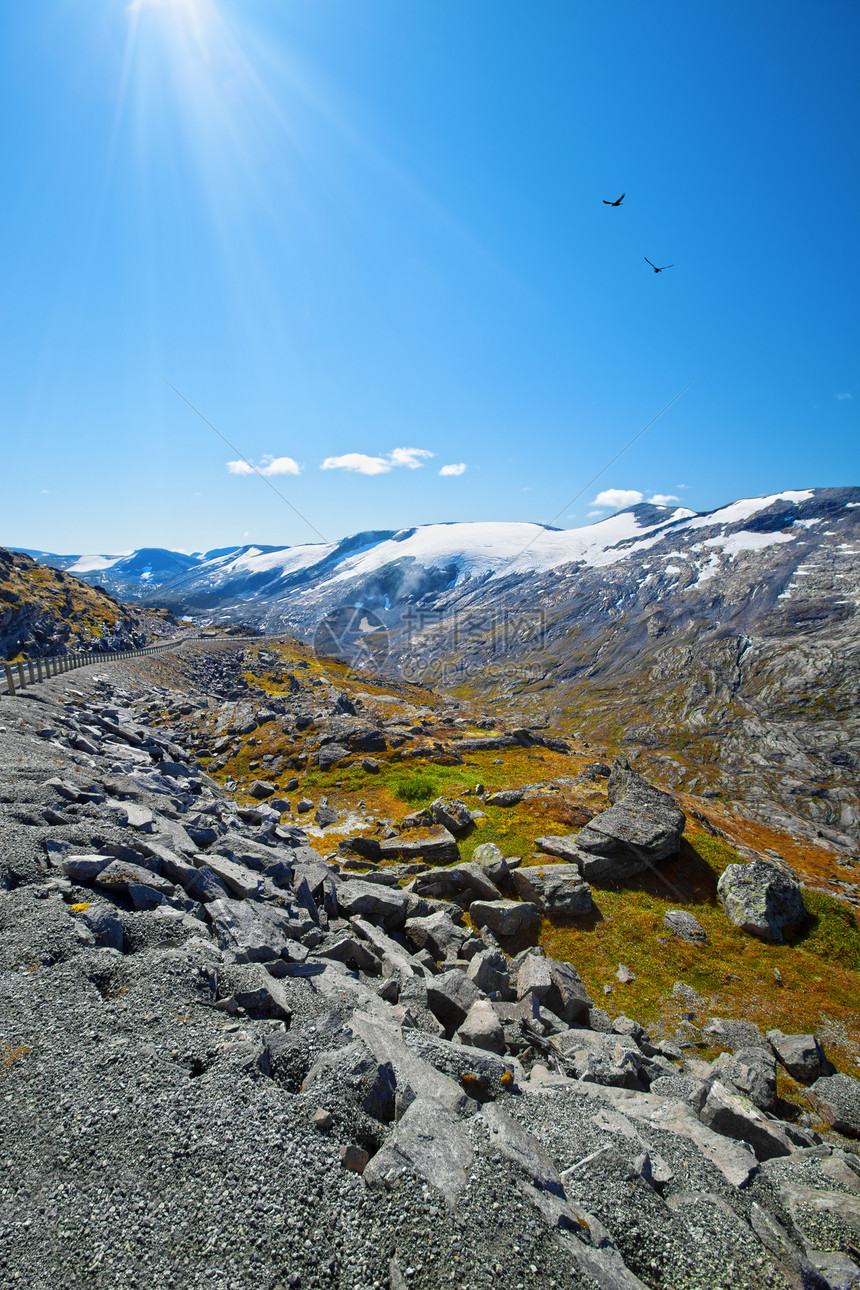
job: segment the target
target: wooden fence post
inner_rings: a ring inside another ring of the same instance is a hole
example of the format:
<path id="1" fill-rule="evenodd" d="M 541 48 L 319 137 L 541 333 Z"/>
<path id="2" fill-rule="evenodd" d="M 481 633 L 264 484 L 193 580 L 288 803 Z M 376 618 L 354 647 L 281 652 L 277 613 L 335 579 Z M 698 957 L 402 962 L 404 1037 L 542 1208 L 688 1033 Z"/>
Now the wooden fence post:
<path id="1" fill-rule="evenodd" d="M 8 687 L 10 696 L 14 696 L 16 692 L 14 679 L 11 665 L 7 661 L 4 665 L 5 669 Z"/>
<path id="2" fill-rule="evenodd" d="M 24 670 L 24 665 L 22 661 L 19 661 L 17 665 L 18 669 L 20 689 L 26 688 L 26 682 Z"/>

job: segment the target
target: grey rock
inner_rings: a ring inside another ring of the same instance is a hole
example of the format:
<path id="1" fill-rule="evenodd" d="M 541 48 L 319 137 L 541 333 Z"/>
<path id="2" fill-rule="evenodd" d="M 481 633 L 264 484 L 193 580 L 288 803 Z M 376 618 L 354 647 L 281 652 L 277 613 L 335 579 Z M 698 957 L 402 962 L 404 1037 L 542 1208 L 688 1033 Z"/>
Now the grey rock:
<path id="1" fill-rule="evenodd" d="M 827 1290 L 857 1290 L 860 1285 L 860 1255 L 856 1260 L 845 1253 L 834 1251 L 811 1251 L 809 1261 L 811 1268 L 823 1278 Z"/>
<path id="2" fill-rule="evenodd" d="M 549 962 L 543 954 L 527 953 L 521 957 L 517 971 L 517 999 L 521 1000 L 526 994 L 532 993 L 538 1000 L 542 1000 L 552 987 L 552 981 Z"/>
<path id="3" fill-rule="evenodd" d="M 431 827 L 405 832 L 383 840 L 380 844 L 381 857 L 386 860 L 401 859 L 408 861 L 424 860 L 431 863 L 446 864 L 458 861 L 460 857 L 459 849 L 455 838 L 448 830 L 439 826 Z"/>
<path id="4" fill-rule="evenodd" d="M 717 885 L 717 892 L 729 920 L 743 930 L 760 938 L 775 943 L 782 943 L 785 932 L 794 930 L 803 924 L 807 916 L 799 883 L 779 868 L 762 860 L 756 860 L 746 864 L 729 865 L 722 874 Z"/>
<path id="5" fill-rule="evenodd" d="M 860 1138 L 860 1081 L 840 1072 L 834 1075 L 820 1077 L 809 1089 L 808 1097 L 812 1104 L 828 1125 L 851 1138 Z"/>
<path id="6" fill-rule="evenodd" d="M 354 914 L 350 919 L 350 923 L 363 938 L 370 943 L 375 953 L 382 961 L 383 975 L 396 975 L 402 983 L 416 976 L 423 977 L 424 970 L 417 960 L 397 941 L 367 920 Z"/>
<path id="7" fill-rule="evenodd" d="M 79 916 L 93 934 L 99 946 L 116 950 L 122 952 L 124 948 L 124 935 L 122 923 L 116 908 L 107 901 L 97 900 L 90 903 L 86 909 L 80 911 Z"/>
<path id="8" fill-rule="evenodd" d="M 111 856 L 89 855 L 68 856 L 60 861 L 60 867 L 63 872 L 74 881 L 87 884 L 94 882 L 99 875 L 111 862 Z"/>
<path id="9" fill-rule="evenodd" d="M 624 760 L 615 760 L 607 788 L 611 806 L 584 826 L 574 838 L 578 850 L 589 854 L 593 859 L 581 863 L 582 876 L 589 881 L 618 879 L 642 872 L 655 862 L 677 854 L 687 818 L 671 797 L 634 772 Z"/>
<path id="10" fill-rule="evenodd" d="M 339 812 L 334 808 L 326 804 L 320 804 L 314 814 L 314 819 L 317 825 L 323 828 L 337 823 L 340 817 Z"/>
<path id="11" fill-rule="evenodd" d="M 571 963 L 551 959 L 546 959 L 550 966 L 551 988 L 543 997 L 543 1002 L 547 1008 L 568 1025 L 586 1016 L 591 1006 L 592 1002 L 578 973 Z"/>
<path id="12" fill-rule="evenodd" d="M 451 867 L 438 867 L 429 869 L 413 878 L 409 885 L 409 889 L 419 895 L 431 896 L 436 898 L 467 892 L 471 893 L 474 899 L 491 900 L 501 899 L 501 893 L 480 865 L 467 861 Z"/>
<path id="13" fill-rule="evenodd" d="M 435 823 L 448 830 L 452 835 L 457 836 L 466 832 L 473 824 L 473 817 L 466 803 L 459 799 L 440 798 L 432 802 L 429 808 L 430 815 Z"/>
<path id="14" fill-rule="evenodd" d="M 505 1044 L 504 1031 L 500 1020 L 491 1003 L 487 1000 L 478 999 L 470 1008 L 464 1020 L 458 1028 L 454 1036 L 455 1040 L 472 1047 L 483 1049 L 500 1054 L 505 1053 Z"/>
<path id="15" fill-rule="evenodd" d="M 341 1165 L 345 1168 L 360 1175 L 364 1173 L 370 1158 L 369 1152 L 354 1143 L 342 1146 L 340 1154 Z"/>
<path id="16" fill-rule="evenodd" d="M 611 1106 L 636 1122 L 690 1139 L 713 1166 L 718 1169 L 727 1183 L 734 1188 L 745 1188 L 759 1171 L 758 1161 L 746 1144 L 716 1133 L 700 1120 L 692 1106 L 674 1099 L 613 1087 L 581 1084 L 582 1091 L 595 1100 Z"/>
<path id="17" fill-rule="evenodd" d="M 473 956 L 465 973 L 476 987 L 487 995 L 496 994 L 506 999 L 511 996 L 510 982 L 507 959 L 500 949 L 483 949 Z"/>
<path id="18" fill-rule="evenodd" d="M 276 788 L 273 784 L 258 779 L 253 781 L 248 788 L 248 794 L 257 800 L 263 800 L 274 795 Z"/>
<path id="19" fill-rule="evenodd" d="M 485 799 L 485 803 L 492 806 L 511 807 L 516 805 L 523 800 L 523 792 L 521 789 L 508 789 L 496 791 L 488 795 Z"/>
<path id="20" fill-rule="evenodd" d="M 408 894 L 395 889 L 357 879 L 351 879 L 339 884 L 336 891 L 338 908 L 347 916 L 357 915 L 381 922 L 390 927 L 403 926 L 410 904 Z"/>
<path id="21" fill-rule="evenodd" d="M 294 961 L 306 957 L 300 944 L 297 948 L 294 941 L 311 925 L 302 911 L 296 906 L 291 917 L 285 912 L 252 902 L 229 899 L 217 899 L 204 906 L 220 948 L 233 952 L 241 962 L 263 962 L 281 957 Z"/>
<path id="22" fill-rule="evenodd" d="M 454 1114 L 460 1114 L 473 1108 L 474 1104 L 460 1085 L 404 1042 L 404 1032 L 389 1020 L 390 1013 L 386 1013 L 385 1019 L 368 1015 L 364 1012 L 355 1012 L 350 1022 L 351 1029 L 363 1042 L 378 1062 L 391 1067 L 395 1077 L 395 1118 L 402 1117 L 412 1102 L 419 1098 L 431 1099 Z M 444 1040 L 436 1037 L 435 1042 L 450 1047 Z M 430 1047 L 431 1054 L 438 1050 Z"/>
<path id="23" fill-rule="evenodd" d="M 849 1241 L 855 1244 L 860 1236 L 860 1197 L 839 1191 L 822 1189 L 793 1182 L 784 1182 L 779 1189 L 780 1198 L 802 1238 L 807 1251 L 814 1247 L 835 1249 Z"/>
<path id="24" fill-rule="evenodd" d="M 757 1109 L 750 1100 L 729 1092 L 723 1084 L 716 1080 L 704 1088 L 694 1099 L 693 1104 L 702 1122 L 716 1132 L 746 1143 L 752 1150 L 758 1160 L 767 1160 L 776 1157 L 790 1155 L 793 1149 L 792 1141 L 778 1122 L 766 1119 Z"/>
<path id="25" fill-rule="evenodd" d="M 361 1039 L 356 1039 L 342 1047 L 321 1054 L 311 1067 L 302 1084 L 302 1092 L 310 1094 L 335 1086 L 343 1095 L 357 1103 L 366 1114 L 381 1122 L 388 1123 L 394 1119 L 396 1082 L 393 1068 L 390 1063 L 378 1060 Z"/>
<path id="26" fill-rule="evenodd" d="M 114 860 L 97 875 L 94 881 L 97 885 L 107 889 L 124 891 L 132 884 L 146 885 L 166 896 L 172 896 L 176 890 L 174 884 L 159 876 L 142 866 L 120 860 Z"/>
<path id="27" fill-rule="evenodd" d="M 131 883 L 127 886 L 126 893 L 136 910 L 153 910 L 165 903 L 166 897 L 148 885 Z"/>
<path id="28" fill-rule="evenodd" d="M 319 769 L 324 771 L 329 769 L 348 756 L 350 752 L 344 747 L 336 743 L 328 743 L 319 749 L 318 760 Z"/>
<path id="29" fill-rule="evenodd" d="M 439 960 L 450 957 L 452 953 L 458 953 L 469 934 L 466 929 L 456 925 L 448 913 L 438 909 L 431 915 L 407 919 L 404 928 L 406 939 L 418 950 L 427 948 L 435 959 Z"/>
<path id="30" fill-rule="evenodd" d="M 206 857 L 207 866 L 232 894 L 240 899 L 262 899 L 264 892 L 264 883 L 258 874 L 231 859 L 209 852 Z"/>
<path id="31" fill-rule="evenodd" d="M 404 1173 L 413 1173 L 440 1191 L 447 1205 L 453 1208 L 467 1181 L 469 1169 L 474 1158 L 474 1150 L 455 1116 L 433 1099 L 420 1097 L 414 1100 L 386 1142 L 366 1167 L 363 1177 L 366 1184 L 373 1188 L 392 1188 Z"/>
<path id="32" fill-rule="evenodd" d="M 474 925 L 479 928 L 488 927 L 496 935 L 505 937 L 516 935 L 532 926 L 541 916 L 540 911 L 536 905 L 531 902 L 520 902 L 504 899 L 496 901 L 475 901 L 469 905 L 469 915 Z"/>
<path id="33" fill-rule="evenodd" d="M 201 865 L 201 867 L 193 872 L 183 885 L 189 896 L 204 903 L 214 900 L 230 898 L 230 891 L 209 865 Z"/>
<path id="34" fill-rule="evenodd" d="M 771 1052 L 759 1048 L 740 1049 L 736 1054 L 722 1053 L 711 1065 L 711 1072 L 724 1084 L 729 1084 L 744 1096 L 748 1097 L 759 1110 L 770 1111 L 775 1104 L 777 1095 L 776 1064 Z"/>
<path id="35" fill-rule="evenodd" d="M 803 1085 L 810 1085 L 823 1076 L 833 1075 L 834 1071 L 817 1036 L 813 1034 L 785 1034 L 777 1029 L 766 1032 L 766 1037 L 778 1060 L 792 1078 Z"/>
<path id="36" fill-rule="evenodd" d="M 370 975 L 379 975 L 381 971 L 381 960 L 369 947 L 366 943 L 356 937 L 343 933 L 335 933 L 315 948 L 315 955 L 345 963 Z"/>
<path id="37" fill-rule="evenodd" d="M 289 1022 L 293 1014 L 283 985 L 261 969 L 254 969 L 252 978 L 228 996 L 217 1005 L 230 1013 L 240 1007 L 250 1013 Z"/>
<path id="38" fill-rule="evenodd" d="M 479 865 L 493 882 L 497 883 L 507 877 L 511 866 L 499 847 L 493 843 L 484 843 L 477 846 L 472 853 L 472 863 Z"/>
<path id="39" fill-rule="evenodd" d="M 686 910 L 669 910 L 663 918 L 663 926 L 681 939 L 695 945 L 707 943 L 708 939 L 706 931 L 694 916 Z"/>
<path id="40" fill-rule="evenodd" d="M 567 915 L 581 915 L 589 912 L 592 905 L 591 889 L 581 876 L 577 865 L 561 863 L 542 866 L 529 866 L 516 869 L 511 873 L 511 882 L 521 899 L 533 902 L 548 913 L 561 913 Z"/>
<path id="41" fill-rule="evenodd" d="M 427 992 L 427 1005 L 434 1014 L 451 1033 L 463 1023 L 470 1008 L 481 996 L 479 989 L 462 970 L 453 969 L 428 979 L 426 986 Z"/>

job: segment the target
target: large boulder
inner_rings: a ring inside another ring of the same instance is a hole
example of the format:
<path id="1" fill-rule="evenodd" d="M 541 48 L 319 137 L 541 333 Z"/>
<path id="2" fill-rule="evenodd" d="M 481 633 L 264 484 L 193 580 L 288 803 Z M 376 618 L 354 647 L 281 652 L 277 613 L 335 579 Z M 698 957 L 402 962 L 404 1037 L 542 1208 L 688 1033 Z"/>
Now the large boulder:
<path id="1" fill-rule="evenodd" d="M 563 863 L 523 867 L 512 871 L 510 881 L 522 899 L 533 902 L 548 913 L 559 913 L 569 915 L 579 915 L 588 913 L 592 905 L 591 889 L 581 876 L 577 865 Z"/>
<path id="2" fill-rule="evenodd" d="M 511 867 L 507 859 L 496 844 L 488 842 L 478 845 L 472 853 L 472 863 L 479 865 L 493 882 L 497 883 L 503 879 L 509 874 Z"/>
<path id="3" fill-rule="evenodd" d="M 785 933 L 801 927 L 807 916 L 799 883 L 780 868 L 763 860 L 756 860 L 749 863 L 730 865 L 724 870 L 717 885 L 717 892 L 729 920 L 744 931 L 770 942 L 781 943 Z"/>
<path id="4" fill-rule="evenodd" d="M 738 1050 L 735 1054 L 723 1052 L 711 1065 L 711 1073 L 723 1084 L 737 1090 L 742 1095 L 748 1097 L 759 1110 L 770 1111 L 776 1103 L 777 1091 L 776 1063 L 773 1053 L 763 1048 L 749 1047 Z"/>
<path id="5" fill-rule="evenodd" d="M 849 1137 L 860 1139 L 860 1082 L 843 1073 L 820 1077 L 811 1087 L 808 1094 L 809 1100 L 825 1122 L 838 1131 Z"/>
<path id="6" fill-rule="evenodd" d="M 705 1084 L 692 1100 L 693 1105 L 703 1123 L 716 1132 L 747 1144 L 760 1161 L 790 1155 L 794 1148 L 793 1143 L 778 1121 L 768 1120 L 747 1098 L 731 1093 L 718 1079 L 709 1084 Z"/>
<path id="7" fill-rule="evenodd" d="M 437 910 L 431 915 L 407 919 L 404 929 L 405 938 L 418 950 L 427 949 L 436 961 L 449 957 L 457 957 L 463 942 L 471 935 L 466 929 L 456 925 L 448 913 L 443 910 Z"/>
<path id="8" fill-rule="evenodd" d="M 768 1032 L 766 1037 L 777 1059 L 793 1079 L 804 1085 L 811 1085 L 821 1077 L 833 1074 L 834 1069 L 828 1060 L 823 1047 L 817 1036 L 813 1034 L 785 1034 L 777 1028 Z"/>
<path id="9" fill-rule="evenodd" d="M 580 853 L 585 852 L 588 858 L 579 862 L 582 876 L 590 882 L 621 879 L 643 872 L 656 862 L 677 854 L 687 818 L 670 795 L 656 788 L 632 770 L 626 761 L 620 758 L 615 761 L 607 789 L 611 807 L 596 816 L 575 835 L 575 845 Z"/>

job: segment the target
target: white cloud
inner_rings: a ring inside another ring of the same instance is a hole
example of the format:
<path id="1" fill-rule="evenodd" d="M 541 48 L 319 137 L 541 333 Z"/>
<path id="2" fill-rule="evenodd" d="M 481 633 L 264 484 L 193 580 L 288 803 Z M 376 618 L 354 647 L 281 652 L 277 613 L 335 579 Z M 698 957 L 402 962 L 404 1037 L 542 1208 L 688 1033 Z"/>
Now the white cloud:
<path id="1" fill-rule="evenodd" d="M 260 467 L 260 473 L 267 476 L 288 474 L 293 475 L 300 475 L 302 467 L 295 460 L 288 456 L 274 457 L 266 454 Z"/>
<path id="2" fill-rule="evenodd" d="M 321 463 L 321 470 L 344 470 L 367 475 L 375 475 L 389 472 L 392 464 L 387 459 L 380 457 L 374 457 L 359 453 L 349 453 L 340 456 L 328 457 Z"/>
<path id="3" fill-rule="evenodd" d="M 663 506 L 680 500 L 677 496 L 668 494 L 655 494 L 648 499 L 649 503 Z"/>
<path id="4" fill-rule="evenodd" d="M 229 461 L 225 464 L 229 473 L 236 475 L 248 475 L 256 473 L 266 476 L 290 474 L 299 475 L 302 469 L 301 465 L 289 456 L 274 457 L 270 454 L 266 454 L 262 458 L 258 466 L 254 467 L 251 463 L 244 460 Z"/>
<path id="5" fill-rule="evenodd" d="M 643 493 L 637 490 L 627 489 L 608 489 L 600 492 L 591 505 L 615 509 L 640 503 L 643 501 Z"/>
<path id="6" fill-rule="evenodd" d="M 847 400 L 851 400 L 854 396 L 849 392 L 840 392 L 835 395 L 836 399 L 840 401 Z"/>
<path id="7" fill-rule="evenodd" d="M 598 510 L 592 510 L 587 513 L 587 518 L 594 518 L 602 516 L 602 511 Z M 569 518 L 575 518 L 573 515 Z"/>
<path id="8" fill-rule="evenodd" d="M 467 467 L 465 462 L 444 465 L 439 471 L 439 475 L 444 477 L 451 476 L 459 476 L 465 473 Z"/>
<path id="9" fill-rule="evenodd" d="M 416 448 L 395 448 L 386 457 L 369 455 L 360 453 L 348 453 L 340 456 L 328 457 L 321 463 L 321 470 L 343 470 L 366 475 L 376 475 L 388 473 L 395 467 L 404 467 L 410 469 L 421 468 L 424 460 L 431 458 L 434 454 L 427 450 Z"/>
<path id="10" fill-rule="evenodd" d="M 434 454 L 427 450 L 412 448 L 395 448 L 390 455 L 391 466 L 402 466 L 412 469 L 418 468 L 423 464 L 423 460 L 432 458 Z"/>

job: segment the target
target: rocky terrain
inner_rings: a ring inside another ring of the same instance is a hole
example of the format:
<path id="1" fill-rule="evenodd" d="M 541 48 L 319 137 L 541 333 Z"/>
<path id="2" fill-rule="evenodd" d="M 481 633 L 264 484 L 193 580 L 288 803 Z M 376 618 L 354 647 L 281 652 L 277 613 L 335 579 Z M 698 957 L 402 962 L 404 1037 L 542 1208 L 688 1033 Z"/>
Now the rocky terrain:
<path id="1" fill-rule="evenodd" d="M 626 760 L 545 726 L 509 725 L 475 706 L 319 656 L 299 644 L 239 645 L 188 641 L 170 655 L 86 668 L 0 700 L 0 741 L 8 774 L 0 799 L 0 975 L 4 1116 L 0 1285 L 44 1287 L 394 1287 L 653 1287 L 851 1287 L 860 1273 L 860 1060 L 855 1009 L 860 950 L 851 859 L 754 826 L 719 802 L 663 792 Z"/>
<path id="2" fill-rule="evenodd" d="M 255 622 L 269 631 L 285 630 L 348 658 L 359 646 L 374 669 L 470 695 L 516 723 L 580 733 L 616 751 L 632 748 L 661 782 L 744 809 L 751 818 L 837 852 L 856 853 L 860 832 L 857 768 L 860 764 L 860 659 L 856 623 L 860 592 L 860 488 L 790 490 L 765 498 L 743 499 L 706 515 L 681 507 L 642 504 L 581 529 L 557 530 L 534 524 L 456 524 L 362 533 L 330 545 L 231 548 L 195 556 L 147 549 L 124 557 L 37 556 L 104 585 L 125 600 L 147 600 L 203 621 Z M 358 611 L 363 640 L 342 631 L 338 613 Z"/>
<path id="3" fill-rule="evenodd" d="M 27 657 L 45 657 L 63 654 L 72 649 L 124 650 L 140 648 L 179 631 L 180 623 L 170 611 L 129 607 L 119 602 L 101 587 L 92 587 L 76 578 L 39 564 L 29 556 L 0 548 L 0 657 L 10 661 L 20 655 Z"/>

